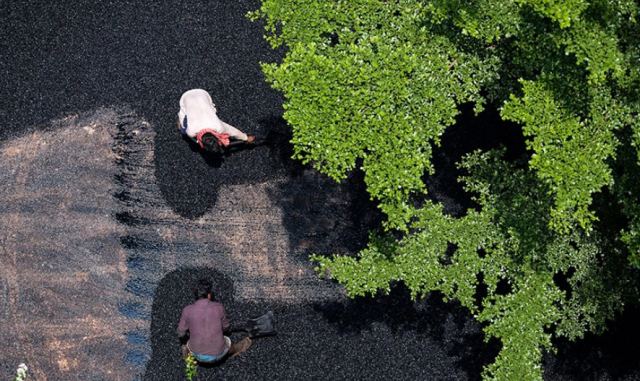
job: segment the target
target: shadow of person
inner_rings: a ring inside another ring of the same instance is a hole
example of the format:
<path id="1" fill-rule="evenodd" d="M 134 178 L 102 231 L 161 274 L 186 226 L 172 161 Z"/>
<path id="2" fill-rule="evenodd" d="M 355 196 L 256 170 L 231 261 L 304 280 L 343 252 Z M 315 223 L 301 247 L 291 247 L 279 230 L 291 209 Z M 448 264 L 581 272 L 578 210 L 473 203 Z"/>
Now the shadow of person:
<path id="1" fill-rule="evenodd" d="M 224 159 L 223 155 L 216 154 L 207 152 L 202 149 L 199 145 L 186 135 L 182 135 L 182 140 L 188 145 L 192 153 L 201 155 L 205 163 L 211 167 L 216 168 L 220 168 L 222 164 Z"/>
<path id="2" fill-rule="evenodd" d="M 164 198 L 169 206 L 182 217 L 192 219 L 201 217 L 216 204 L 220 187 L 247 184 L 259 183 L 282 177 L 301 166 L 290 158 L 293 151 L 287 133 L 288 127 L 283 119 L 277 116 L 270 116 L 261 119 L 247 131 L 257 136 L 256 144 L 240 144 L 229 149 L 222 155 L 203 152 L 198 145 L 189 138 L 181 137 L 175 127 L 175 121 L 167 117 L 160 128 L 156 130 L 154 157 L 157 183 Z"/>
<path id="3" fill-rule="evenodd" d="M 143 380 L 155 381 L 160 380 L 173 380 L 184 379 L 184 361 L 181 355 L 181 342 L 176 332 L 182 309 L 186 306 L 194 302 L 193 288 L 200 279 L 207 279 L 213 282 L 213 298 L 227 306 L 233 305 L 234 286 L 233 281 L 221 272 L 211 268 L 203 267 L 190 267 L 176 270 L 169 273 L 160 281 L 156 289 L 152 309 L 150 332 L 151 347 L 152 353 L 144 373 Z M 212 367 L 224 364 L 223 361 L 212 365 L 206 365 L 206 367 Z M 228 315 L 229 319 L 233 321 L 232 317 Z"/>

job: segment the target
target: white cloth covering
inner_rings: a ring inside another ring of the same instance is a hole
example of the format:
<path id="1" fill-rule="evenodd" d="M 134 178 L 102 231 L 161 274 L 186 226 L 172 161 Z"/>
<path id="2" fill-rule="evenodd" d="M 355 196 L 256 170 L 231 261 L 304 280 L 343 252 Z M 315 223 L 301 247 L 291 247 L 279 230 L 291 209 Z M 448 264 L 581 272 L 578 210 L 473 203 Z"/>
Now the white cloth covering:
<path id="1" fill-rule="evenodd" d="M 178 115 L 181 131 L 190 137 L 195 138 L 200 130 L 207 129 L 212 129 L 219 133 L 227 134 L 234 139 L 246 141 L 248 136 L 236 128 L 224 122 L 218 118 L 216 108 L 209 93 L 202 89 L 192 89 L 184 93 L 180 99 L 180 109 Z M 186 129 L 184 125 L 186 115 Z"/>

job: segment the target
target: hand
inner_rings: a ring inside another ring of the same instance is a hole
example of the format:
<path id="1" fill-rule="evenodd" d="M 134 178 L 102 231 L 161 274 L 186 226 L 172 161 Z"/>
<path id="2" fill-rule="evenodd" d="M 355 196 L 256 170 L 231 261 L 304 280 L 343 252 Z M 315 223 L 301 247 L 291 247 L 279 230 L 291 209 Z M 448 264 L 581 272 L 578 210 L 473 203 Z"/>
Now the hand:
<path id="1" fill-rule="evenodd" d="M 253 144 L 254 143 L 256 139 L 255 135 L 247 135 L 247 138 L 246 143 L 251 144 Z"/>

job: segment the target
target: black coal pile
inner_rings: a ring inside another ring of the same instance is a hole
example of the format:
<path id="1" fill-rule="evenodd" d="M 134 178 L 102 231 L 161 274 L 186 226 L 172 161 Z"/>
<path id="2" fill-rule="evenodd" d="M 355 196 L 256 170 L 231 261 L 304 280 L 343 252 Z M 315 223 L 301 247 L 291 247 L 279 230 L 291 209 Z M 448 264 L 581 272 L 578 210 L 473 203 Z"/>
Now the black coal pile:
<path id="1" fill-rule="evenodd" d="M 481 328 L 458 305 L 442 303 L 437 295 L 418 303 L 411 302 L 400 284 L 390 296 L 354 300 L 268 299 L 237 298 L 239 287 L 247 287 L 252 263 L 236 264 L 236 248 L 219 244 L 226 241 L 203 228 L 194 233 L 202 217 L 218 203 L 219 190 L 230 185 L 279 184 L 270 196 L 282 210 L 289 245 L 296 249 L 294 265 L 299 265 L 308 252 L 355 251 L 363 245 L 363 236 L 380 218 L 368 202 L 357 173 L 348 181 L 355 192 L 322 193 L 325 178 L 289 160 L 288 128 L 282 119 L 282 97 L 266 85 L 258 63 L 279 61 L 283 52 L 271 50 L 263 40 L 262 25 L 246 20 L 245 13 L 258 7 L 260 1 L 163 1 L 159 2 L 70 0 L 61 2 L 26 1 L 0 3 L 0 100 L 0 139 L 5 140 L 31 129 L 41 129 L 54 117 L 96 109 L 105 105 L 125 105 L 148 122 L 155 135 L 146 148 L 154 160 L 152 168 L 145 168 L 145 182 L 155 175 L 154 183 L 143 183 L 153 205 L 137 205 L 124 188 L 119 194 L 128 204 L 112 216 L 128 229 L 120 244 L 126 253 L 131 278 L 126 288 L 135 302 L 123 303 L 122 314 L 153 299 L 151 308 L 130 316 L 146 328 L 123 333 L 138 352 L 130 352 L 134 363 L 147 360 L 143 377 L 147 380 L 180 380 L 184 375 L 175 328 L 181 309 L 192 301 L 190 286 L 196 278 L 211 278 L 232 319 L 243 321 L 272 309 L 277 322 L 278 335 L 257 340 L 246 354 L 213 367 L 201 367 L 199 379 L 283 379 L 372 379 L 428 380 L 479 379 L 482 366 L 492 360 L 499 346 L 482 342 Z M 265 145 L 216 159 L 199 154 L 175 132 L 179 95 L 190 88 L 204 88 L 210 92 L 224 121 L 268 139 Z M 635 337 L 632 324 L 626 324 L 599 339 L 589 339 L 580 344 L 562 346 L 558 356 L 546 357 L 546 379 L 638 379 L 639 364 L 620 348 L 620 341 Z M 454 176 L 442 169 L 442 176 L 427 179 L 434 198 L 447 204 L 449 213 L 457 214 L 467 206 Z M 446 156 L 450 149 L 457 153 L 471 149 L 478 136 L 452 130 L 452 146 L 435 153 L 436 168 L 451 168 L 456 158 Z M 480 131 L 484 140 L 499 140 L 519 146 L 511 137 Z M 322 205 L 335 203 L 350 211 L 337 216 Z M 217 221 L 205 218 L 203 227 L 217 226 Z M 224 259 L 219 266 L 208 259 L 217 255 Z M 233 215 L 235 206 L 231 202 L 223 212 Z M 140 173 L 133 166 L 130 180 Z M 195 243 L 184 238 L 196 234 Z M 308 282 L 311 291 L 319 283 Z"/>

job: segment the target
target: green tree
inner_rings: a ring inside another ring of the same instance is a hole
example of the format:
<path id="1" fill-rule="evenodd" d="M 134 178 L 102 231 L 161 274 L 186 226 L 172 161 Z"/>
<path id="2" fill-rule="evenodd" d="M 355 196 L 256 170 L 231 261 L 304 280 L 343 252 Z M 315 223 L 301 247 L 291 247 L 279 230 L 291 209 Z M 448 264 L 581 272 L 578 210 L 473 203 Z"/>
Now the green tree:
<path id="1" fill-rule="evenodd" d="M 249 16 L 265 21 L 266 38 L 273 47 L 287 46 L 283 62 L 263 64 L 263 69 L 272 86 L 285 94 L 284 116 L 293 130 L 294 156 L 339 181 L 360 162 L 368 192 L 386 215 L 385 233 L 376 237 L 356 256 L 315 257 L 319 272 L 342 283 L 351 296 L 388 291 L 391 281 L 404 281 L 416 299 L 436 290 L 467 307 L 485 326 L 485 334 L 499 339 L 503 346 L 494 363 L 484 368 L 485 379 L 541 379 L 541 351 L 552 348 L 551 338 L 561 336 L 576 340 L 589 331 L 598 332 L 629 300 L 636 301 L 640 260 L 640 120 L 640 33 L 638 4 L 631 0 L 476 0 L 468 1 L 452 0 L 263 0 L 261 8 Z M 503 120 L 521 123 L 530 154 L 522 163 L 507 162 L 499 151 L 469 153 L 459 165 L 467 174 L 461 180 L 480 206 L 457 218 L 444 214 L 441 205 L 423 200 L 427 190 L 422 176 L 433 173 L 431 154 L 445 130 L 453 126 L 461 104 L 471 102 L 478 113 L 485 107 L 498 107 Z M 479 283 L 489 291 L 477 302 Z M 594 203 L 594 197 L 606 199 L 610 204 Z M 557 284 L 560 277 L 569 285 Z"/>

